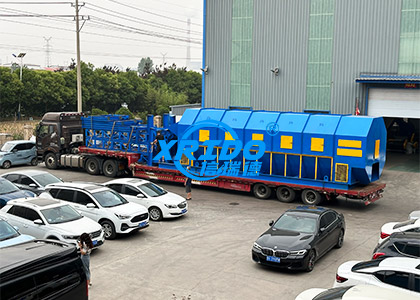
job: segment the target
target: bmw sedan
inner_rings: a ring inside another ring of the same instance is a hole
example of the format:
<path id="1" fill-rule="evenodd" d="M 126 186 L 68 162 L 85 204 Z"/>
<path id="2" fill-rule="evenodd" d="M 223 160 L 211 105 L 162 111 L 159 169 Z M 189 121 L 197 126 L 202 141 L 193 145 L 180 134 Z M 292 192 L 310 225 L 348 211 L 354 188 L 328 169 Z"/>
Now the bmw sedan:
<path id="1" fill-rule="evenodd" d="M 316 261 L 334 247 L 341 248 L 343 244 L 345 229 L 345 220 L 342 214 L 330 209 L 319 207 L 298 206 L 297 208 L 288 210 L 275 221 L 269 222 L 270 228 L 259 237 L 254 244 L 252 250 L 252 259 L 259 264 L 281 268 L 294 269 L 301 269 L 309 272 L 313 270 Z"/>

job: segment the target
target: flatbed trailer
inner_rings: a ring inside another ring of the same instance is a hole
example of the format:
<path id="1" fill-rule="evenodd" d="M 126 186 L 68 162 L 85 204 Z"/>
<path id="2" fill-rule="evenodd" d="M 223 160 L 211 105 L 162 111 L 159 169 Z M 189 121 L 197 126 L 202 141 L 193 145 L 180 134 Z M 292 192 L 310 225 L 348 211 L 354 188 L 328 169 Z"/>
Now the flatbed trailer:
<path id="1" fill-rule="evenodd" d="M 278 182 L 279 181 L 261 180 L 247 179 L 239 177 L 231 177 L 221 176 L 217 178 L 209 181 L 199 181 L 193 180 L 192 183 L 197 185 L 208 186 L 225 189 L 249 192 L 253 191 L 256 197 L 264 199 L 269 197 L 259 197 L 258 189 L 263 187 L 275 190 L 278 199 L 282 202 L 292 202 L 295 198 L 296 192 L 302 192 L 302 201 L 306 204 L 315 204 L 310 201 L 319 195 L 321 199 L 318 204 L 323 200 L 331 201 L 339 196 L 360 201 L 367 205 L 374 202 L 382 197 L 386 184 L 382 183 L 374 182 L 366 186 L 358 186 L 347 190 L 326 188 Z M 165 168 L 164 164 L 157 166 L 149 166 L 137 163 L 132 163 L 130 167 L 133 176 L 146 179 L 182 183 L 185 181 L 185 176 L 177 170 L 170 167 L 169 165 Z M 288 201 L 284 201 L 284 197 L 278 196 L 283 192 L 293 193 L 293 197 L 287 197 Z"/>

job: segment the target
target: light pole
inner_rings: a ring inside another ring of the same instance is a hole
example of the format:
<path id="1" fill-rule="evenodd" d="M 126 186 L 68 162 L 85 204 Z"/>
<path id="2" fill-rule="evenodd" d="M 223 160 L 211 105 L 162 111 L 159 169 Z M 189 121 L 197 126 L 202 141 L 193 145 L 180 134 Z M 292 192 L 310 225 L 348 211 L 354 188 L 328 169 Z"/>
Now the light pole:
<path id="1" fill-rule="evenodd" d="M 20 58 L 20 80 L 22 83 L 22 75 L 23 63 L 23 59 L 26 54 L 27 53 L 19 53 L 17 57 L 15 54 L 11 54 L 15 57 Z M 20 117 L 21 113 L 20 115 L 21 105 L 20 101 L 19 99 L 18 114 L 18 120 L 20 120 Z"/>

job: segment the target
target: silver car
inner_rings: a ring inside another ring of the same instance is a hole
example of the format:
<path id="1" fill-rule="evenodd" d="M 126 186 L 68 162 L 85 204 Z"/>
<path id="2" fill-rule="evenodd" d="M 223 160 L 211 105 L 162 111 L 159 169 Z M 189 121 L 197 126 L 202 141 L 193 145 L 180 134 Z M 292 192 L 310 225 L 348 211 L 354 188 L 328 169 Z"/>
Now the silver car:
<path id="1" fill-rule="evenodd" d="M 20 188 L 20 189 L 29 190 L 39 195 L 45 191 L 45 186 L 49 184 L 56 183 L 60 183 L 63 181 L 55 176 L 48 172 L 34 169 L 28 170 L 19 170 L 6 173 L 0 176 L 10 181 Z"/>

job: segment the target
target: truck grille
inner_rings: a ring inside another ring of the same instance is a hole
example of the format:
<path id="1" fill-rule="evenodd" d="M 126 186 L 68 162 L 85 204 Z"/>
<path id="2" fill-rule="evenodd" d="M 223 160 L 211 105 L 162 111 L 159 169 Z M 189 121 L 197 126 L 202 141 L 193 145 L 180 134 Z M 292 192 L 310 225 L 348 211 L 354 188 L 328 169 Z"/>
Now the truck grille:
<path id="1" fill-rule="evenodd" d="M 186 207 L 187 203 L 185 200 L 184 202 L 183 202 L 179 204 L 178 203 L 178 207 L 182 209 Z"/>
<path id="2" fill-rule="evenodd" d="M 103 230 L 100 230 L 90 233 L 90 237 L 92 238 L 96 238 L 100 236 L 102 231 Z"/>
<path id="3" fill-rule="evenodd" d="M 143 213 L 145 214 L 138 215 L 132 218 L 131 221 L 131 222 L 135 223 L 133 222 L 138 222 L 144 220 L 148 218 L 148 213 Z"/>

